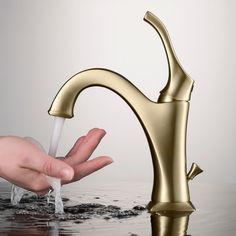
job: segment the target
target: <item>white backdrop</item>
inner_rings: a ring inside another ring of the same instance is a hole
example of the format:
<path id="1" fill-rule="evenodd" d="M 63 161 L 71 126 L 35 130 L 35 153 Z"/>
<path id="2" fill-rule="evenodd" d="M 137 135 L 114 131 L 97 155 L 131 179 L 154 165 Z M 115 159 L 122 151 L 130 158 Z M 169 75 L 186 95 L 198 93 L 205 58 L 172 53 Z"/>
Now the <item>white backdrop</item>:
<path id="1" fill-rule="evenodd" d="M 37 139 L 48 149 L 53 119 L 46 113 L 60 86 L 74 74 L 82 70 L 93 67 L 105 67 L 116 71 L 130 80 L 152 100 L 156 100 L 168 77 L 166 57 L 160 39 L 154 30 L 142 20 L 147 9 L 161 18 L 168 30 L 177 54 L 183 66 L 195 81 L 195 85 L 192 97 L 189 117 L 187 146 L 188 168 L 194 160 L 206 171 L 195 182 L 236 182 L 235 166 L 236 162 L 235 137 L 236 129 L 235 120 L 235 94 L 236 84 L 235 80 L 236 26 L 236 1 L 212 0 L 181 0 L 177 1 L 163 0 L 158 1 L 136 0 L 91 0 L 77 1 L 43 0 L 39 1 L 25 0 L 0 0 L 0 102 L 1 112 L 0 135 L 32 136 Z M 84 181 L 116 181 L 121 180 L 152 181 L 152 165 L 148 146 L 142 129 L 135 116 L 124 101 L 110 91 L 99 88 L 91 88 L 84 91 L 77 100 L 75 118 L 66 122 L 58 154 L 63 156 L 76 139 L 94 127 L 104 128 L 108 133 L 93 156 L 105 154 L 113 157 L 114 163 L 105 169 L 89 177 Z"/>

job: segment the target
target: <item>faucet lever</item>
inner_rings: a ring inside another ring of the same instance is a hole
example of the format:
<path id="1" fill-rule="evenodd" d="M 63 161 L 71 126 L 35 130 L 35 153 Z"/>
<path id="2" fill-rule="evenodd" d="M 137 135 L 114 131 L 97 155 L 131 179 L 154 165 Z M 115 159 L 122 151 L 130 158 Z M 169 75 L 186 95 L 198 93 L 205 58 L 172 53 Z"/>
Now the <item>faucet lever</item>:
<path id="1" fill-rule="evenodd" d="M 196 163 L 192 163 L 192 165 L 187 175 L 187 179 L 189 180 L 193 180 L 197 175 L 203 172 L 203 171 Z"/>
<path id="2" fill-rule="evenodd" d="M 165 52 L 166 53 L 169 70 L 169 76 L 168 81 L 164 89 L 160 91 L 160 95 L 157 102 L 162 102 L 183 101 L 190 101 L 191 92 L 193 88 L 194 81 L 189 77 L 180 64 L 176 56 L 166 29 L 164 25 L 158 17 L 151 13 L 152 12 L 147 11 L 143 19 L 150 24 L 158 33 L 164 46 Z"/>

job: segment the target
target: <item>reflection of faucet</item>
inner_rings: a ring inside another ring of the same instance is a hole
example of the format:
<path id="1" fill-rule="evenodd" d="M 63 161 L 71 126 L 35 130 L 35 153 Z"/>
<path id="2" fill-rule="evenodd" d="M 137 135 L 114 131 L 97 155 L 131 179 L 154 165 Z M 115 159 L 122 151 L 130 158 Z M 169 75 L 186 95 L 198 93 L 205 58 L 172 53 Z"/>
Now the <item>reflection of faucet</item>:
<path id="1" fill-rule="evenodd" d="M 98 86 L 107 88 L 115 92 L 127 102 L 136 115 L 143 128 L 149 144 L 152 157 L 154 172 L 154 182 L 151 202 L 147 205 L 150 212 L 160 212 L 171 211 L 192 212 L 194 208 L 190 201 L 188 185 L 188 179 L 191 179 L 202 171 L 195 163 L 187 176 L 186 170 L 186 152 L 185 154 L 187 120 L 188 114 L 190 96 L 193 86 L 193 81 L 184 71 L 177 59 L 171 45 L 167 32 L 165 28 L 158 18 L 148 11 L 143 19 L 156 29 L 160 36 L 164 45 L 169 67 L 169 76 L 168 83 L 162 91 L 157 102 L 151 101 L 143 94 L 130 82 L 118 73 L 105 69 L 91 69 L 83 71 L 75 75 L 63 85 L 54 100 L 49 110 L 49 114 L 55 116 L 60 116 L 66 118 L 72 118 L 75 101 L 82 90 L 92 86 Z"/>
<path id="2" fill-rule="evenodd" d="M 182 215 L 177 214 L 169 215 L 160 215 L 154 214 L 150 216 L 152 217 L 151 218 L 152 236 L 187 236 L 187 231 L 189 219 L 189 215 L 187 214 L 188 215 L 180 214 Z"/>

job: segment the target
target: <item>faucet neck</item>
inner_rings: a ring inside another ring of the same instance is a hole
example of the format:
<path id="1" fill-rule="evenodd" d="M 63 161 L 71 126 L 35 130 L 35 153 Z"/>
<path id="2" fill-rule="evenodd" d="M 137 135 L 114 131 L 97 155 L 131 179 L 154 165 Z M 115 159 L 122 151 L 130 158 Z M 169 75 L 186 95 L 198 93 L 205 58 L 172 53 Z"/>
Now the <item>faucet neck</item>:
<path id="1" fill-rule="evenodd" d="M 54 99 L 48 112 L 50 115 L 63 117 L 66 118 L 71 118 L 74 116 L 73 112 L 75 103 L 77 98 L 81 92 L 85 89 L 89 87 L 96 86 L 107 88 L 113 91 L 125 100 L 135 113 L 137 115 L 142 113 L 143 108 L 148 101 L 150 101 L 139 89 L 124 77 L 117 73 L 110 70 L 104 69 L 89 69 L 76 74 L 69 79 L 62 87 L 59 91 Z"/>

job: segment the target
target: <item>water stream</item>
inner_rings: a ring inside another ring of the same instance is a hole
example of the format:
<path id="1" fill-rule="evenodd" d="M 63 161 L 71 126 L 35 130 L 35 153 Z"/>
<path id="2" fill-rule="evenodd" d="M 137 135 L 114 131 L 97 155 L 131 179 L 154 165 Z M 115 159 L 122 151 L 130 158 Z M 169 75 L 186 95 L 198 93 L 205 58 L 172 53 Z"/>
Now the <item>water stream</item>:
<path id="1" fill-rule="evenodd" d="M 53 130 L 48 154 L 51 156 L 56 157 L 57 150 L 61 135 L 65 119 L 66 118 L 56 117 L 55 117 Z M 54 192 L 55 200 L 55 213 L 60 213 L 58 214 L 64 213 L 64 209 L 62 200 L 61 195 L 61 180 L 47 176 L 48 181 L 49 183 L 52 187 Z M 49 193 L 49 197 L 50 199 L 50 195 Z"/>

